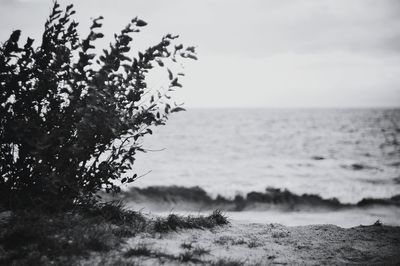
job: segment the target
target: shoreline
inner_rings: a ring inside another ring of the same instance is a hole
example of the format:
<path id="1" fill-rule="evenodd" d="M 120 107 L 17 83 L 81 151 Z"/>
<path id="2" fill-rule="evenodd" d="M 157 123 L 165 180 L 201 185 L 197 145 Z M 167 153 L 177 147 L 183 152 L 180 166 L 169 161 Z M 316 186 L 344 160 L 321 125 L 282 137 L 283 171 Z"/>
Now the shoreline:
<path id="1" fill-rule="evenodd" d="M 212 197 L 199 187 L 156 186 L 158 187 L 134 188 L 120 194 L 116 199 L 107 195 L 103 198 L 108 200 L 117 199 L 125 201 L 127 207 L 136 211 L 165 216 L 171 213 L 178 213 L 184 215 L 190 215 L 203 214 L 216 209 L 222 210 L 235 220 L 252 223 L 278 223 L 290 226 L 317 224 L 334 224 L 346 228 L 373 223 L 378 220 L 387 225 L 400 226 L 400 197 L 396 196 L 386 199 L 365 199 L 356 204 L 344 204 L 335 199 L 324 199 L 317 195 L 298 195 L 286 190 L 267 188 L 264 193 L 256 192 L 251 192 L 244 196 L 238 196 L 232 199 L 221 197 L 223 196 Z"/>

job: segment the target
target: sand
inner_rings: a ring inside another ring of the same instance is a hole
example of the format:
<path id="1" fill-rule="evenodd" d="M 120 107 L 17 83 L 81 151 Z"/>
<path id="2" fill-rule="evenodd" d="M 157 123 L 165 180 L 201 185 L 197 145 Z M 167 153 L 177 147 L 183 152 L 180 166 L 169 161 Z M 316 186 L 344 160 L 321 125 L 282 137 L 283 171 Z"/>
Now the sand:
<path id="1" fill-rule="evenodd" d="M 277 224 L 244 223 L 233 220 L 230 225 L 208 230 L 193 229 L 163 234 L 152 234 L 144 233 L 128 240 L 121 249 L 108 254 L 98 255 L 83 261 L 81 265 L 199 265 L 309 265 L 400 265 L 400 227 L 380 225 L 361 226 L 350 228 L 343 228 L 333 225 L 286 226 Z M 126 256 L 131 250 L 131 256 Z"/>

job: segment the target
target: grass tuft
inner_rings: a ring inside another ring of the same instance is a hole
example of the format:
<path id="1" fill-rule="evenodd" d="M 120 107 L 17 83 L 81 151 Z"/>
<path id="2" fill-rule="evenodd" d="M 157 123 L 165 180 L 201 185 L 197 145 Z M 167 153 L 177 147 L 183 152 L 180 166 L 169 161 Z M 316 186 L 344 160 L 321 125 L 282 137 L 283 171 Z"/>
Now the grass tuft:
<path id="1" fill-rule="evenodd" d="M 179 229 L 202 229 L 206 228 L 208 229 L 223 225 L 230 224 L 226 216 L 224 216 L 220 210 L 215 210 L 211 215 L 207 216 L 180 216 L 175 214 L 171 214 L 166 218 L 159 218 L 155 221 L 154 226 L 154 231 L 160 233 L 166 233 L 172 231 L 176 231 Z"/>
<path id="2" fill-rule="evenodd" d="M 209 217 L 209 219 L 213 220 L 217 225 L 225 225 L 229 224 L 229 222 L 227 216 L 223 214 L 221 210 L 218 209 L 214 211 L 213 212 Z"/>

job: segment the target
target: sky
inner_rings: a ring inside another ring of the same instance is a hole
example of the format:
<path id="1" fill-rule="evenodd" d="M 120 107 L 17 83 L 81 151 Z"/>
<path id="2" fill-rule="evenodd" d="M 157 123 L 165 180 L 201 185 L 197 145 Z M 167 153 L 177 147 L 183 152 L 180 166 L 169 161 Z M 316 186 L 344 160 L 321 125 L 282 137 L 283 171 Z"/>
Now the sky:
<path id="1" fill-rule="evenodd" d="M 106 35 L 105 44 L 110 41 L 114 32 L 118 32 L 132 18 L 137 16 L 148 22 L 148 26 L 135 38 L 135 45 L 140 48 L 157 42 L 166 33 L 180 34 L 183 44 L 197 46 L 199 61 L 185 63 L 184 87 L 175 93 L 178 102 L 185 102 L 186 107 L 296 108 L 331 107 L 400 107 L 400 1 L 396 0 L 201 0 L 86 0 L 64 1 L 58 2 L 63 6 L 73 3 L 77 12 L 76 19 L 80 24 L 80 33 L 85 37 L 92 18 L 101 15 L 105 17 L 103 31 Z M 51 0 L 0 0 L 0 42 L 5 41 L 13 29 L 21 29 L 25 36 L 39 37 L 52 5 Z M 155 81 L 150 86 L 162 86 Z"/>

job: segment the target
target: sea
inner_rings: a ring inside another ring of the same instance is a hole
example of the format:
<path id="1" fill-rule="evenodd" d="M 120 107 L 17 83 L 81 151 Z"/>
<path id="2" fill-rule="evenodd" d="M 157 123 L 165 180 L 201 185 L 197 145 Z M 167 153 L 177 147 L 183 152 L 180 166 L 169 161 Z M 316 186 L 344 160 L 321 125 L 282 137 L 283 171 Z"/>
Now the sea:
<path id="1" fill-rule="evenodd" d="M 263 192 L 268 187 L 286 189 L 295 194 L 315 194 L 325 199 L 336 198 L 342 203 L 355 204 L 365 198 L 388 198 L 400 194 L 400 109 L 204 109 L 189 109 L 185 112 L 172 114 L 166 125 L 155 128 L 152 136 L 146 136 L 142 145 L 149 152 L 137 154 L 134 171 L 141 177 L 131 185 L 141 188 L 151 186 L 180 186 L 189 187 L 198 186 L 214 197 L 221 195 L 228 198 L 254 191 Z M 400 224 L 400 211 L 396 208 L 387 214 L 390 223 Z M 361 223 L 365 220 L 355 219 L 356 213 L 352 212 L 354 223 Z M 368 222 L 386 215 L 378 215 L 369 217 Z M 335 217 L 332 223 L 341 224 L 335 220 L 343 220 Z M 302 222 L 306 223 L 316 218 L 312 217 Z M 379 208 L 372 213 L 380 213 Z M 285 214 L 274 214 L 278 217 Z M 292 220 L 290 214 L 288 220 Z"/>

